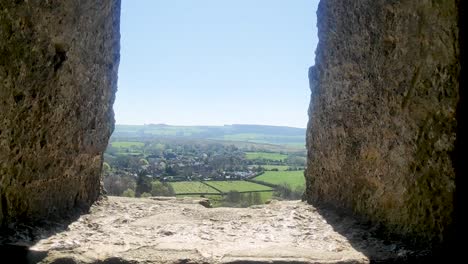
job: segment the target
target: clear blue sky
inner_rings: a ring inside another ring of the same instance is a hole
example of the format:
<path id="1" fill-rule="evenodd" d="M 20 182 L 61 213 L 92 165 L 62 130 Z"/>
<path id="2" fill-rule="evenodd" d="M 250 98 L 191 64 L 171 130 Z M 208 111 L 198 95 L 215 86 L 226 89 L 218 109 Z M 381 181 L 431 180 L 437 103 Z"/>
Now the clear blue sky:
<path id="1" fill-rule="evenodd" d="M 248 124 L 282 125 L 297 127 L 307 127 L 307 111 L 310 95 L 307 75 L 308 67 L 314 64 L 315 50 L 317 44 L 316 11 L 318 0 L 123 0 L 121 14 L 121 56 L 117 96 L 114 107 L 116 122 L 120 124 L 135 124 L 162 123 L 174 125 L 203 125 Z"/>

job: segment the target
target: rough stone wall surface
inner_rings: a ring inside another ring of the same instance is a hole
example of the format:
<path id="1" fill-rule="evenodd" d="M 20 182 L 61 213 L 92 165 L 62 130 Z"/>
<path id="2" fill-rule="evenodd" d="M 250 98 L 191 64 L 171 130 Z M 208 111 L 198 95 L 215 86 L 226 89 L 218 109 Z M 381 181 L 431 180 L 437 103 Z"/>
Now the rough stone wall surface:
<path id="1" fill-rule="evenodd" d="M 310 202 L 331 204 L 343 208 L 351 209 L 373 221 L 382 224 L 390 233 L 415 238 L 417 242 L 430 243 L 442 241 L 452 222 L 454 184 L 455 176 L 451 155 L 456 137 L 456 109 L 459 98 L 459 88 L 458 79 L 460 70 L 458 32 L 458 1 L 452 0 L 441 1 L 333 0 L 322 0 L 317 11 L 319 42 L 316 53 L 316 63 L 309 71 L 310 86 L 312 91 L 307 135 L 308 163 L 306 173 L 307 187 L 305 198 Z"/>
<path id="2" fill-rule="evenodd" d="M 57 216 L 75 207 L 88 206 L 98 197 L 100 190 L 100 171 L 102 164 L 102 156 L 113 128 L 114 120 L 112 106 L 115 96 L 119 55 L 119 34 L 120 0 L 47 0 L 14 1 L 0 0 L 0 222 L 4 225 L 20 221 L 28 221 Z"/>

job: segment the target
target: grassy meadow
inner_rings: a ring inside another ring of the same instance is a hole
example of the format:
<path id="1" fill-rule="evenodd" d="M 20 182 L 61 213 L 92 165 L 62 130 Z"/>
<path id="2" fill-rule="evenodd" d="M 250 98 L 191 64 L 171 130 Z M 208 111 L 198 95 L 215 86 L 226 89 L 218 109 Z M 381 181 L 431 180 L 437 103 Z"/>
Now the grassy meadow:
<path id="1" fill-rule="evenodd" d="M 278 185 L 285 183 L 289 185 L 293 188 L 301 187 L 305 186 L 305 180 L 304 175 L 302 170 L 300 171 L 266 171 L 261 175 L 254 178 L 253 180 L 261 181 L 273 184 Z"/>
<path id="2" fill-rule="evenodd" d="M 143 147 L 144 145 L 144 143 L 143 142 L 135 141 L 116 141 L 111 143 L 112 147 L 119 148 L 126 148 L 139 147 Z"/>
<path id="3" fill-rule="evenodd" d="M 278 153 L 260 152 L 245 152 L 246 156 L 246 158 L 250 160 L 261 159 L 276 161 L 283 161 L 289 156 L 287 155 Z"/>
<path id="4" fill-rule="evenodd" d="M 226 193 L 230 191 L 247 192 L 256 191 L 272 191 L 272 188 L 271 188 L 267 186 L 250 182 L 244 181 L 206 181 L 205 183 L 219 190 L 224 193 Z"/>
<path id="5" fill-rule="evenodd" d="M 207 185 L 200 182 L 190 181 L 183 181 L 181 182 L 174 182 L 170 183 L 173 187 L 176 194 L 177 196 L 177 194 L 186 193 L 184 194 L 193 193 L 219 193 L 217 190 Z"/>

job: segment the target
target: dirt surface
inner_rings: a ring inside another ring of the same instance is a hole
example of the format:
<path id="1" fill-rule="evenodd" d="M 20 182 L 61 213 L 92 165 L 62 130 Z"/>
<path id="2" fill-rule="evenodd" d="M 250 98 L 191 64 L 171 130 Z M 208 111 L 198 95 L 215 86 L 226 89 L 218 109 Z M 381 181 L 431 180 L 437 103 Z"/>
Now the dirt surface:
<path id="1" fill-rule="evenodd" d="M 368 263 L 370 257 L 382 260 L 398 257 L 404 258 L 409 252 L 394 244 L 386 244 L 369 236 L 369 232 L 360 228 L 351 219 L 338 217 L 330 212 L 319 210 L 301 201 L 273 201 L 268 204 L 246 208 L 206 208 L 196 200 L 181 199 L 108 197 L 92 207 L 89 214 L 83 215 L 64 230 L 41 240 L 31 247 L 32 252 L 43 252 L 41 263 L 233 263 Z M 331 226 L 326 219 L 333 219 L 340 225 Z"/>

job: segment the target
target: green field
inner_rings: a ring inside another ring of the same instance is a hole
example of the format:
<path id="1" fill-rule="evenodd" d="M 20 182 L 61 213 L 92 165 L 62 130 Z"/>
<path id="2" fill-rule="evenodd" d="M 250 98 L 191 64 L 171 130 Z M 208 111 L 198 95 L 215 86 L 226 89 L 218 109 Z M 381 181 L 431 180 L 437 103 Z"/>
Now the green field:
<path id="1" fill-rule="evenodd" d="M 116 141 L 111 143 L 112 147 L 121 148 L 141 147 L 145 146 L 143 142 L 133 141 Z"/>
<path id="2" fill-rule="evenodd" d="M 131 151 L 129 152 L 118 152 L 114 154 L 117 155 L 125 155 L 138 156 L 143 154 L 140 152 Z"/>
<path id="3" fill-rule="evenodd" d="M 183 181 L 181 182 L 174 182 L 170 183 L 173 187 L 176 194 L 181 193 L 195 193 L 193 194 L 200 193 L 219 193 L 218 191 L 200 182 Z"/>
<path id="4" fill-rule="evenodd" d="M 271 191 L 272 189 L 270 187 L 258 184 L 245 181 L 206 181 L 205 183 L 225 193 L 229 192 L 230 191 L 247 192 L 256 191 Z"/>
<path id="5" fill-rule="evenodd" d="M 250 160 L 261 159 L 276 161 L 284 161 L 288 156 L 284 154 L 277 153 L 261 152 L 245 152 L 246 156 L 246 158 Z"/>
<path id="6" fill-rule="evenodd" d="M 214 207 L 226 206 L 223 200 L 225 198 L 219 192 L 212 188 L 200 182 L 190 182 L 186 181 L 184 182 L 174 182 L 170 183 L 174 188 L 177 197 L 192 197 L 196 198 L 201 197 L 200 193 L 210 193 L 212 194 L 203 195 L 204 198 L 208 198 L 211 202 Z M 241 192 L 258 191 L 266 191 L 264 192 L 260 192 L 261 202 L 264 203 L 273 197 L 272 188 L 262 185 L 244 181 L 206 181 L 205 183 L 212 185 L 224 192 L 228 192 L 232 190 Z M 244 193 L 241 195 L 248 195 L 248 193 Z"/>
<path id="7" fill-rule="evenodd" d="M 277 185 L 284 183 L 288 184 L 293 188 L 301 187 L 305 186 L 305 180 L 304 176 L 303 171 L 266 171 L 265 173 L 259 176 L 254 178 L 253 180 L 256 180 L 265 182 Z"/>
<path id="8" fill-rule="evenodd" d="M 295 145 L 300 147 L 304 145 L 303 141 L 304 139 L 304 135 L 294 136 L 272 135 L 258 133 L 239 133 L 233 134 L 225 135 L 220 139 L 236 141 L 242 141 L 260 143 L 279 144 L 283 145 L 284 144 L 290 144 Z M 219 139 L 221 138 L 212 138 L 215 139 Z"/>
<path id="9" fill-rule="evenodd" d="M 264 203 L 272 198 L 273 194 L 273 192 L 261 192 L 260 194 L 262 202 L 263 203 Z"/>

